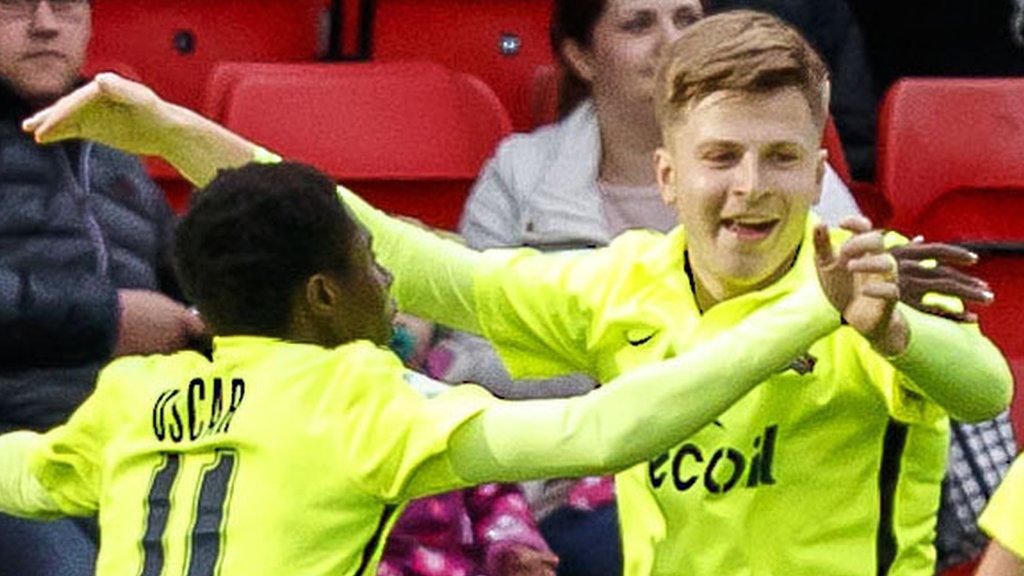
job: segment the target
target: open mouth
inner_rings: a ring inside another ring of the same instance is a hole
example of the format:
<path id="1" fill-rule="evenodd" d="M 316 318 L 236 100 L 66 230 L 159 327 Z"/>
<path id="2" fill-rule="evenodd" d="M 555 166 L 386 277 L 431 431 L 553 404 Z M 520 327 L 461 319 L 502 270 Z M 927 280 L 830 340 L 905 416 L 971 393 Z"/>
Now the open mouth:
<path id="1" fill-rule="evenodd" d="M 741 218 L 726 218 L 721 221 L 722 228 L 728 231 L 741 241 L 746 242 L 756 242 L 767 238 L 772 232 L 778 224 L 779 220 L 777 218 L 747 217 Z"/>

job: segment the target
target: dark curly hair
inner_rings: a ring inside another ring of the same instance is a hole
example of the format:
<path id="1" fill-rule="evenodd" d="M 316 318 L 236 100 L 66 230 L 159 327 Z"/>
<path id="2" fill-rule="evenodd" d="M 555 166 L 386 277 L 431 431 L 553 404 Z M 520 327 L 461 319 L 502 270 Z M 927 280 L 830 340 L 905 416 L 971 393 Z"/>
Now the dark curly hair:
<path id="1" fill-rule="evenodd" d="M 309 277 L 320 272 L 333 272 L 344 278 L 348 276 L 352 244 L 360 232 L 358 226 L 339 201 L 334 182 L 314 168 L 296 162 L 270 165 L 250 164 L 240 168 L 222 170 L 208 186 L 194 195 L 194 202 L 177 227 L 174 240 L 175 267 L 184 291 L 217 334 L 251 334 L 282 337 L 287 329 L 294 295 Z"/>

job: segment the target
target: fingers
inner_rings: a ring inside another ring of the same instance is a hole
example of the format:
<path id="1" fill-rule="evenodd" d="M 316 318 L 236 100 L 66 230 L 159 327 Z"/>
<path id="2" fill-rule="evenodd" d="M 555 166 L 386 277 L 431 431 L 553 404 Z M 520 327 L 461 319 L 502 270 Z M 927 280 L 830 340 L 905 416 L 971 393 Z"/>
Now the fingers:
<path id="1" fill-rule="evenodd" d="M 957 266 L 969 266 L 978 262 L 978 255 L 964 247 L 940 243 L 911 243 L 892 247 L 890 250 L 898 259 L 912 261 L 934 260 L 942 264 Z"/>
<path id="2" fill-rule="evenodd" d="M 965 284 L 949 278 L 936 278 L 932 279 L 907 279 L 903 281 L 912 293 L 920 295 L 934 292 L 981 304 L 989 304 L 994 301 L 994 294 L 990 290 L 971 284 Z"/>
<path id="3" fill-rule="evenodd" d="M 816 257 L 821 267 L 828 267 L 834 264 L 836 260 L 836 256 L 832 245 L 831 240 L 827 226 L 823 224 L 820 224 L 814 228 L 814 234 L 813 238 L 815 247 Z"/>
<path id="4" fill-rule="evenodd" d="M 920 305 L 915 307 L 923 312 L 957 322 L 968 323 L 978 323 L 978 315 L 967 310 L 961 312 L 954 312 L 942 307 L 925 305 Z"/>
<path id="5" fill-rule="evenodd" d="M 189 310 L 182 316 L 183 328 L 188 339 L 200 339 L 207 335 L 208 331 L 206 326 L 199 314 Z"/>
<path id="6" fill-rule="evenodd" d="M 79 138 L 85 136 L 81 132 L 79 123 L 75 118 L 76 113 L 90 104 L 102 95 L 99 86 L 93 81 L 62 98 L 48 108 L 38 113 L 24 122 L 23 127 L 26 131 L 33 132 L 37 142 L 41 144 L 49 143 L 72 138 Z"/>
<path id="7" fill-rule="evenodd" d="M 892 282 L 882 281 L 868 281 L 861 288 L 861 293 L 865 296 L 878 299 L 890 301 L 894 303 L 899 300 L 899 289 L 898 285 Z"/>
<path id="8" fill-rule="evenodd" d="M 840 227 L 855 234 L 862 234 L 872 230 L 872 224 L 870 220 L 862 216 L 856 216 L 852 217 L 847 217 L 840 222 Z"/>
<path id="9" fill-rule="evenodd" d="M 869 253 L 848 262 L 847 267 L 849 271 L 857 273 L 875 274 L 891 279 L 897 276 L 898 267 L 895 259 L 889 253 Z"/>
<path id="10" fill-rule="evenodd" d="M 987 287 L 987 283 L 982 279 L 972 276 L 957 269 L 950 265 L 941 265 L 930 259 L 925 260 L 905 259 L 898 254 L 890 250 L 890 252 L 897 259 L 901 273 L 912 275 L 916 277 L 928 278 L 945 277 L 953 277 L 966 284 L 972 284 L 984 287 Z"/>
<path id="11" fill-rule="evenodd" d="M 839 262 L 844 265 L 863 256 L 871 254 L 882 254 L 885 250 L 883 233 L 877 230 L 873 231 L 869 230 L 858 234 L 844 243 L 840 250 Z"/>

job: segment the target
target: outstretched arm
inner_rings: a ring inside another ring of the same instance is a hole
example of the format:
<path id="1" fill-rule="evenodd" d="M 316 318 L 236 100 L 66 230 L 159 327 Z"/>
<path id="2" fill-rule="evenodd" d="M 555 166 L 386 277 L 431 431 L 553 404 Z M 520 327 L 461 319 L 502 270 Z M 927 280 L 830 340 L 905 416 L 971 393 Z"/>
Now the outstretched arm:
<path id="1" fill-rule="evenodd" d="M 921 312 L 899 302 L 898 262 L 893 255 L 877 251 L 878 245 L 886 243 L 879 232 L 870 232 L 870 223 L 862 219 L 850 219 L 843 224 L 860 235 L 844 245 L 837 258 L 837 262 L 848 261 L 845 265 L 859 277 L 885 280 L 889 287 L 888 297 L 861 300 L 864 309 L 872 312 L 873 323 L 850 322 L 870 343 L 877 352 L 887 357 L 892 365 L 913 383 L 914 387 L 956 418 L 965 421 L 979 421 L 994 417 L 1009 405 L 1014 383 L 1008 365 L 996 347 L 980 333 L 976 325 L 958 323 L 938 316 Z M 850 261 L 847 254 L 859 243 L 870 243 L 874 255 Z"/>
<path id="2" fill-rule="evenodd" d="M 29 458 L 42 440 L 42 435 L 31 432 L 15 432 L 0 436 L 0 512 L 15 516 L 42 519 L 58 517 L 62 514 L 56 503 L 30 471 Z"/>
<path id="3" fill-rule="evenodd" d="M 135 154 L 161 157 L 171 163 L 185 178 L 198 187 L 204 186 L 211 181 L 219 169 L 241 166 L 253 160 L 254 145 L 238 135 L 192 111 L 162 100 L 148 87 L 110 73 L 100 73 L 95 79 L 24 122 L 23 129 L 34 134 L 38 143 L 48 143 L 71 139 L 88 139 Z"/>
<path id="4" fill-rule="evenodd" d="M 516 481 L 534 478 L 599 474 L 616 471 L 649 458 L 697 432 L 762 381 L 786 367 L 792 359 L 839 326 L 839 315 L 815 283 L 746 318 L 739 326 L 674 359 L 633 370 L 586 396 L 562 400 L 508 402 L 487 408 L 458 431 L 450 440 L 451 460 L 457 473 L 469 482 Z"/>
<path id="5" fill-rule="evenodd" d="M 194 185 L 202 187 L 213 179 L 219 169 L 237 167 L 253 161 L 274 162 L 281 159 L 201 115 L 163 100 L 146 86 L 105 72 L 91 82 L 25 121 L 23 128 L 42 143 L 78 138 L 93 140 L 131 153 L 163 157 Z M 393 293 L 403 311 L 467 331 L 479 332 L 474 306 L 472 288 L 473 273 L 480 264 L 477 252 L 378 211 L 344 188 L 339 188 L 339 195 L 374 238 L 374 250 L 380 263 L 395 275 Z"/>

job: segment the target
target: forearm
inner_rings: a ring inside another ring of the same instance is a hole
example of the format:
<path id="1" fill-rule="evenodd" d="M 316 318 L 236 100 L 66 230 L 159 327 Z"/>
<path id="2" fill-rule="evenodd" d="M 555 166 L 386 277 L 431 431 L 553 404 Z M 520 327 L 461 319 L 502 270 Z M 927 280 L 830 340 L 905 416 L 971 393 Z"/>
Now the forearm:
<path id="1" fill-rule="evenodd" d="M 28 463 L 30 454 L 42 437 L 32 432 L 15 432 L 0 436 L 0 512 L 16 516 L 42 519 L 56 517 L 62 515 L 57 505 L 37 480 L 29 471 Z"/>
<path id="2" fill-rule="evenodd" d="M 238 167 L 253 161 L 254 145 L 245 139 L 195 112 L 183 107 L 166 102 L 160 102 L 160 113 L 163 129 L 159 131 L 159 139 L 154 152 L 167 161 L 195 186 L 202 187 L 209 183 L 220 169 Z"/>
<path id="3" fill-rule="evenodd" d="M 481 268 L 494 263 L 495 259 L 417 226 L 390 216 L 372 206 L 344 187 L 338 187 L 339 195 L 344 203 L 371 234 L 374 253 L 379 263 L 394 276 L 391 292 L 402 311 L 460 330 L 476 333 L 480 332 L 474 292 L 474 277 Z"/>
<path id="4" fill-rule="evenodd" d="M 781 370 L 814 342 L 839 327 L 839 316 L 814 284 L 748 317 L 742 324 L 673 359 L 624 374 L 593 393 L 574 399 L 503 403 L 478 415 L 452 438 L 452 459 L 457 472 L 468 481 L 517 481 L 533 478 L 600 474 L 619 470 L 658 454 L 700 430 L 759 383 Z"/>
<path id="5" fill-rule="evenodd" d="M 1006 409 L 1011 399 L 1013 386 L 1012 376 L 1006 361 L 996 347 L 978 331 L 976 326 L 958 323 L 925 313 L 900 305 L 897 310 L 906 318 L 909 340 L 906 350 L 890 360 L 895 367 L 912 381 L 917 388 L 957 419 L 969 422 L 989 419 Z"/>

